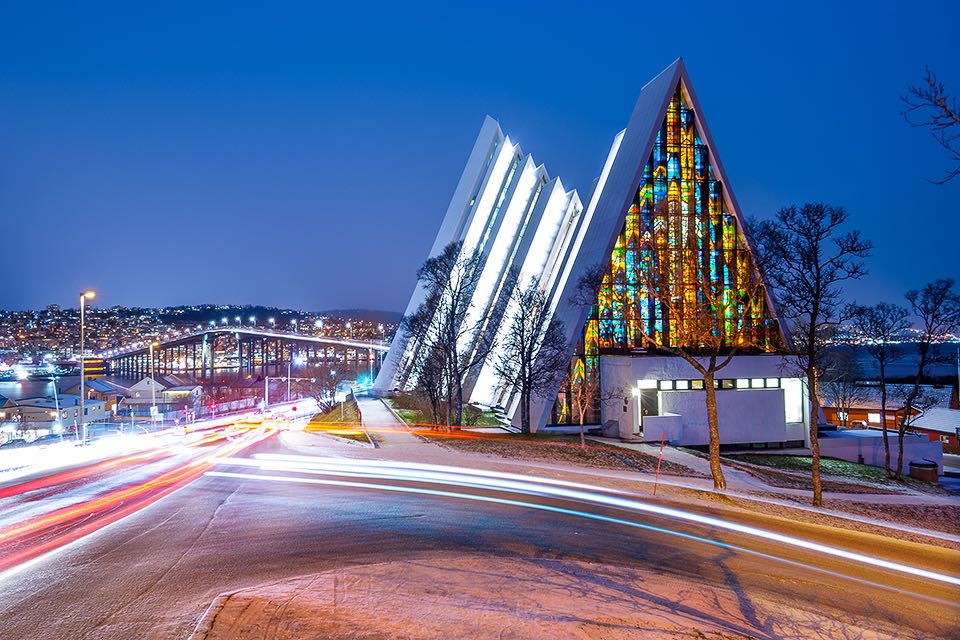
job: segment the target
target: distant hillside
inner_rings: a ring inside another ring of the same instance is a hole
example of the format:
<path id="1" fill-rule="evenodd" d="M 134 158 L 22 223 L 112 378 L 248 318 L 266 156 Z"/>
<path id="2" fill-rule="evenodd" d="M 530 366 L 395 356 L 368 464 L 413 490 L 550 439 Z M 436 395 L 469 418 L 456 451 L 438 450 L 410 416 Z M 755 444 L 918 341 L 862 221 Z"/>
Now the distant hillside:
<path id="1" fill-rule="evenodd" d="M 162 322 L 183 323 L 217 321 L 224 317 L 229 318 L 232 323 L 234 317 L 239 316 L 246 322 L 249 316 L 255 316 L 260 322 L 264 322 L 270 317 L 275 317 L 278 324 L 283 325 L 291 318 L 304 318 L 317 315 L 343 319 L 347 318 L 379 323 L 394 324 L 400 321 L 402 314 L 398 312 L 368 309 L 338 309 L 314 311 L 307 311 L 256 305 L 225 305 L 206 304 L 202 305 L 187 305 L 154 309 L 137 309 L 137 313 L 144 313 L 157 316 Z"/>
<path id="2" fill-rule="evenodd" d="M 318 313 L 325 316 L 341 318 L 352 318 L 374 322 L 396 323 L 400 321 L 403 315 L 401 312 L 367 309 L 332 309 L 319 311 Z"/>

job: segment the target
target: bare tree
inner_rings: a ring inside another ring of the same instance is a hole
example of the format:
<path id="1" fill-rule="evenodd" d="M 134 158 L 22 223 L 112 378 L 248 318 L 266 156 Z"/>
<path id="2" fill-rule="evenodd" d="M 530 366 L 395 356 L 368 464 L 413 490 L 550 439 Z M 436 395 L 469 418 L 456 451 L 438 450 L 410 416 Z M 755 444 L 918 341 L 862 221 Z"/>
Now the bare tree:
<path id="1" fill-rule="evenodd" d="M 519 283 L 513 288 L 505 316 L 506 330 L 501 335 L 501 352 L 499 360 L 494 364 L 496 374 L 506 388 L 519 394 L 520 402 L 521 430 L 525 433 L 530 433 L 530 406 L 532 397 L 545 395 L 553 389 L 556 381 L 562 376 L 569 360 L 569 355 L 562 321 L 553 317 L 548 298 L 534 279 L 523 287 Z"/>
<path id="2" fill-rule="evenodd" d="M 570 370 L 561 390 L 568 393 L 578 421 L 581 447 L 585 447 L 585 426 L 589 413 L 604 400 L 604 393 L 600 385 L 599 372 L 595 367 L 590 367 L 585 357 L 582 363 L 582 370 L 576 369 Z M 595 265 L 588 268 L 578 281 L 569 301 L 573 305 L 590 309 L 596 304 L 598 293 L 602 284 L 606 270 L 603 265 Z"/>
<path id="3" fill-rule="evenodd" d="M 831 351 L 825 355 L 821 376 L 822 381 L 821 385 L 823 396 L 837 409 L 837 415 L 840 425 L 847 428 L 851 410 L 865 401 L 869 396 L 867 389 L 858 383 L 862 375 L 856 364 L 855 355 L 850 348 L 842 347 Z"/>
<path id="4" fill-rule="evenodd" d="M 447 377 L 446 362 L 443 350 L 435 346 L 429 346 L 427 352 L 417 366 L 418 374 L 418 381 L 417 386 L 424 394 L 429 402 L 433 425 L 439 425 L 442 416 L 445 397 L 444 391 L 447 387 Z"/>
<path id="5" fill-rule="evenodd" d="M 473 294 L 481 275 L 484 260 L 480 251 L 464 252 L 461 242 L 448 244 L 441 253 L 428 259 L 418 271 L 418 279 L 427 293 L 425 300 L 405 324 L 411 340 L 415 340 L 419 347 L 415 352 L 422 358 L 428 355 L 441 358 L 443 363 L 447 424 L 461 425 L 463 413 L 463 386 L 465 377 L 486 358 L 493 346 L 493 338 L 481 336 L 474 340 L 479 333 L 480 323 L 470 321 L 470 314 L 473 304 Z M 412 370 L 418 371 L 421 363 L 413 363 Z"/>
<path id="6" fill-rule="evenodd" d="M 918 86 L 911 86 L 907 94 L 901 97 L 906 106 L 902 114 L 906 122 L 914 127 L 929 129 L 933 138 L 947 153 L 953 167 L 947 170 L 942 178 L 931 182 L 938 185 L 944 184 L 960 175 L 960 109 L 955 98 L 950 97 L 944 85 L 930 69 L 926 67 L 924 83 Z"/>
<path id="7" fill-rule="evenodd" d="M 820 411 L 819 396 L 820 368 L 825 350 L 831 343 L 836 329 L 844 319 L 841 304 L 842 285 L 847 281 L 861 278 L 867 273 L 862 259 L 869 256 L 873 244 L 861 237 L 859 231 L 841 231 L 849 216 L 845 208 L 821 203 L 808 203 L 799 207 L 792 206 L 781 209 L 773 219 L 759 223 L 754 235 L 762 271 L 777 291 L 781 314 L 792 322 L 793 349 L 800 369 L 806 378 L 810 406 L 813 500 L 815 506 L 822 506 L 822 491 L 820 473 L 820 447 L 817 433 Z"/>
<path id="8" fill-rule="evenodd" d="M 447 380 L 447 362 L 445 351 L 429 340 L 430 324 L 433 320 L 436 304 L 434 299 L 428 295 L 427 300 L 412 314 L 401 319 L 400 329 L 408 336 L 408 340 L 413 340 L 419 342 L 419 348 L 412 351 L 417 359 L 408 364 L 409 374 L 416 382 L 416 391 L 428 400 L 433 424 L 448 423 L 448 417 L 442 409 L 446 402 L 448 385 Z"/>
<path id="9" fill-rule="evenodd" d="M 853 322 L 853 326 L 864 342 L 863 348 L 877 364 L 879 373 L 880 391 L 880 414 L 885 454 L 885 470 L 888 477 L 892 477 L 890 444 L 887 426 L 887 415 L 888 399 L 887 376 L 888 366 L 903 356 L 899 342 L 911 325 L 908 319 L 909 312 L 901 306 L 887 303 L 880 303 L 872 306 L 853 306 L 850 311 Z"/>
<path id="10" fill-rule="evenodd" d="M 313 398 L 317 403 L 320 413 L 324 413 L 330 410 L 335 406 L 334 397 L 339 380 L 335 368 L 327 366 L 318 366 L 309 378 L 304 376 L 291 381 L 292 387 L 301 395 Z"/>
<path id="11" fill-rule="evenodd" d="M 930 365 L 945 361 L 934 350 L 934 345 L 943 342 L 960 328 L 960 297 L 954 289 L 954 280 L 946 278 L 929 283 L 919 290 L 912 290 L 905 294 L 912 311 L 919 319 L 920 338 L 916 345 L 916 361 L 917 367 L 913 382 L 904 397 L 902 416 L 898 430 L 898 455 L 895 477 L 899 480 L 902 476 L 904 436 L 907 429 L 916 416 L 930 406 L 924 400 L 921 386 Z"/>

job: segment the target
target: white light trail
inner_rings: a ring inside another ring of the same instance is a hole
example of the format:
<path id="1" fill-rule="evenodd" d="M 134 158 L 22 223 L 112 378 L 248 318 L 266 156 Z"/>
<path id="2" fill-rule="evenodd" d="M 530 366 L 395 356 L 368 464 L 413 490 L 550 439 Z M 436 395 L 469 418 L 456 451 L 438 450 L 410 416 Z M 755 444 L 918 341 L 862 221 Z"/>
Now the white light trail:
<path id="1" fill-rule="evenodd" d="M 712 517 L 612 495 L 607 495 L 581 489 L 599 489 L 591 486 L 518 474 L 502 473 L 425 464 L 364 460 L 350 460 L 262 454 L 257 456 L 255 460 L 231 458 L 218 460 L 223 464 L 258 467 L 270 471 L 282 470 L 291 472 L 431 483 L 537 495 L 589 503 L 637 512 L 643 512 L 718 528 L 872 566 L 949 584 L 960 586 L 960 578 L 802 539 Z M 236 477 L 264 478 L 290 481 L 309 481 L 326 485 L 332 482 L 313 479 L 245 474 L 232 474 Z M 387 490 L 399 490 L 395 487 L 371 483 L 354 483 L 360 487 Z M 211 475 L 232 475 L 221 472 L 210 472 Z M 418 491 L 439 495 L 429 490 Z"/>

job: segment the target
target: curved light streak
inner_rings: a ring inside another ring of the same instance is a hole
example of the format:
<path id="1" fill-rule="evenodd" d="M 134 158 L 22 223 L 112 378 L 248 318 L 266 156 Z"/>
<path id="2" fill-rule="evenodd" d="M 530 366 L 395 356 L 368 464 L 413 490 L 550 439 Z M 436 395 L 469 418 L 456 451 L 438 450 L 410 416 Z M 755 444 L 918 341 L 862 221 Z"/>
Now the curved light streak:
<path id="1" fill-rule="evenodd" d="M 638 512 L 644 512 L 718 528 L 876 567 L 949 584 L 960 586 L 960 577 L 941 573 L 886 560 L 847 550 L 713 517 L 611 495 L 554 485 L 556 481 L 544 482 L 539 478 L 517 474 L 501 474 L 472 469 L 463 469 L 415 463 L 384 463 L 372 460 L 349 460 L 322 458 L 311 459 L 305 456 L 295 456 L 286 466 L 280 456 L 271 456 L 253 464 L 266 470 L 285 470 L 293 472 L 364 477 L 455 485 L 538 495 L 585 502 Z M 222 463 L 250 466 L 253 461 L 241 459 L 225 459 Z M 386 489 L 386 485 L 371 484 L 370 488 Z M 258 476 L 251 476 L 278 479 L 283 476 Z M 502 479 L 499 475 L 507 475 L 510 479 Z M 221 472 L 209 472 L 215 476 Z"/>

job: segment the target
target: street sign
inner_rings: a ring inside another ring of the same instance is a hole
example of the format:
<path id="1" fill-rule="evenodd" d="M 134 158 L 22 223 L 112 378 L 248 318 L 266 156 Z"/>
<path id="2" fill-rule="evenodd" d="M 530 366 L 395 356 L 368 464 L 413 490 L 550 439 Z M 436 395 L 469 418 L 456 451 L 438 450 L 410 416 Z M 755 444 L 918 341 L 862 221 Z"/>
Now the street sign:
<path id="1" fill-rule="evenodd" d="M 154 405 L 150 407 L 150 415 L 155 418 L 158 414 L 158 407 Z"/>

